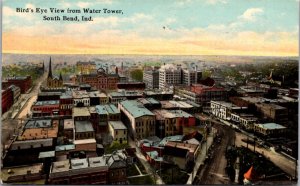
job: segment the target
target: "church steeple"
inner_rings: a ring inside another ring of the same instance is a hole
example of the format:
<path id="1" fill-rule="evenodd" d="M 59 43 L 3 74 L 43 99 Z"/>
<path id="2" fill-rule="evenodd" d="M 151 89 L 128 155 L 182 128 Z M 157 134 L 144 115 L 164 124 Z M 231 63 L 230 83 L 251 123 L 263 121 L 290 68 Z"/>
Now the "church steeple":
<path id="1" fill-rule="evenodd" d="M 60 73 L 59 80 L 63 80 L 61 72 Z"/>
<path id="2" fill-rule="evenodd" d="M 50 58 L 49 65 L 48 78 L 52 78 L 52 71 L 51 60 L 51 56 Z"/>

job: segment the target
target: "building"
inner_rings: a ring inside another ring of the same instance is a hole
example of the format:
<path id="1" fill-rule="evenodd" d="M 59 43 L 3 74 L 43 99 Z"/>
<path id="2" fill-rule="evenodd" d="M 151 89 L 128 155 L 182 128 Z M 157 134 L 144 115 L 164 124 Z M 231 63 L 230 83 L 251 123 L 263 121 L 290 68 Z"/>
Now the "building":
<path id="1" fill-rule="evenodd" d="M 289 119 L 288 118 L 288 109 L 284 107 L 280 106 L 276 104 L 264 103 L 256 103 L 255 105 L 262 118 L 269 120 L 269 121 L 278 123 L 283 124 L 287 124 Z"/>
<path id="2" fill-rule="evenodd" d="M 8 88 L 9 90 L 10 88 L 13 94 L 13 101 L 14 103 L 20 98 L 21 94 L 21 89 L 18 87 L 14 85 L 10 85 Z"/>
<path id="3" fill-rule="evenodd" d="M 100 104 L 100 97 L 101 93 L 98 91 L 94 91 L 92 92 L 88 92 L 88 93 L 90 100 L 90 106 L 95 106 Z"/>
<path id="4" fill-rule="evenodd" d="M 59 77 L 55 76 L 53 76 L 52 71 L 51 57 L 50 56 L 49 67 L 47 82 L 47 87 L 52 88 L 56 88 L 63 87 L 63 79 L 61 73 Z"/>
<path id="5" fill-rule="evenodd" d="M 21 92 L 21 94 L 23 94 L 27 92 L 32 86 L 32 81 L 31 76 L 14 76 L 12 77 L 7 77 L 5 82 L 2 82 L 2 88 L 5 89 L 10 86 L 13 85 L 14 85 L 20 88 Z"/>
<path id="6" fill-rule="evenodd" d="M 49 184 L 55 185 L 57 184 L 62 185 L 60 184 L 66 185 L 70 184 L 70 185 L 93 184 L 108 184 L 108 167 L 107 163 L 106 158 L 102 156 L 103 157 L 97 157 L 81 159 L 75 159 L 60 161 L 53 162 L 50 169 L 49 178 Z"/>
<path id="7" fill-rule="evenodd" d="M 58 100 L 54 100 L 50 101 L 38 101 L 33 104 L 31 108 L 32 113 L 32 117 L 52 116 L 59 115 L 60 103 L 60 101 Z"/>
<path id="8" fill-rule="evenodd" d="M 146 87 L 144 82 L 127 82 L 123 83 L 119 82 L 118 84 L 117 82 L 117 89 L 128 90 L 138 90 L 142 91 L 145 90 Z"/>
<path id="9" fill-rule="evenodd" d="M 254 124 L 254 131 L 259 134 L 266 137 L 284 137 L 286 132 L 286 127 L 283 126 L 279 124 L 273 123 L 266 123 L 264 124 Z"/>
<path id="10" fill-rule="evenodd" d="M 2 93 L 2 114 L 6 112 L 10 109 L 13 104 L 13 94 L 12 89 L 8 88 L 6 89 L 1 91 Z"/>
<path id="11" fill-rule="evenodd" d="M 63 135 L 66 139 L 71 140 L 73 141 L 74 139 L 75 128 L 74 121 L 73 119 L 64 119 L 63 122 Z"/>
<path id="12" fill-rule="evenodd" d="M 138 98 L 137 101 L 138 101 L 144 105 L 147 109 L 152 110 L 157 109 L 161 109 L 161 103 L 158 101 L 152 98 Z"/>
<path id="13" fill-rule="evenodd" d="M 74 107 L 72 110 L 74 121 L 88 121 L 90 120 L 91 116 L 89 109 L 86 107 Z"/>
<path id="14" fill-rule="evenodd" d="M 120 112 L 115 105 L 111 104 L 108 104 L 104 105 L 97 105 L 95 108 L 97 113 L 99 117 L 99 121 L 97 129 L 97 133 L 99 133 L 108 132 L 108 122 L 111 121 L 118 121 L 121 119 L 121 115 Z"/>
<path id="15" fill-rule="evenodd" d="M 73 102 L 74 106 L 81 107 L 86 107 L 90 106 L 90 98 L 88 92 L 85 90 L 81 90 L 77 91 L 72 91 Z"/>
<path id="16" fill-rule="evenodd" d="M 24 129 L 21 135 L 18 136 L 17 140 L 32 140 L 39 139 L 52 138 L 57 139 L 58 133 L 59 122 L 58 120 L 44 119 L 40 119 L 38 120 L 30 120 L 25 124 Z"/>
<path id="17" fill-rule="evenodd" d="M 241 127 L 246 129 L 249 130 L 253 130 L 254 128 L 254 124 L 258 122 L 258 118 L 253 115 L 254 114 L 237 113 L 231 113 L 231 120 L 236 123 L 240 125 Z"/>
<path id="18" fill-rule="evenodd" d="M 192 84 L 191 86 L 187 87 L 186 86 L 182 87 L 175 87 L 175 94 L 182 98 L 186 99 L 189 101 L 195 102 L 195 103 L 204 105 L 205 106 L 209 106 L 204 103 L 206 103 L 208 104 L 211 100 L 216 101 L 222 101 L 226 100 L 227 95 L 227 91 L 223 88 L 215 87 L 211 87 L 200 84 Z"/>
<path id="19" fill-rule="evenodd" d="M 172 100 L 174 95 L 173 92 L 173 90 L 165 91 L 160 91 L 162 90 L 157 91 L 156 89 L 156 91 L 152 90 L 146 90 L 145 92 L 144 90 L 144 95 L 142 95 L 146 98 L 153 98 L 160 101 L 165 100 Z"/>
<path id="20" fill-rule="evenodd" d="M 189 86 L 193 84 L 199 83 L 202 77 L 202 72 L 197 70 L 197 68 L 193 69 L 184 69 L 182 70 L 182 74 L 183 78 L 182 76 L 183 81 L 182 84 Z"/>
<path id="21" fill-rule="evenodd" d="M 43 174 L 43 164 L 41 163 L 36 163 L 38 164 L 29 165 L 25 165 L 13 167 L 9 167 L 1 168 L 1 179 L 3 182 L 4 183 L 11 183 L 16 184 L 19 182 L 25 184 L 27 183 L 25 182 L 29 182 L 37 184 L 45 184 L 45 180 L 46 176 L 47 175 Z"/>
<path id="22" fill-rule="evenodd" d="M 110 90 L 117 89 L 117 84 L 119 81 L 119 76 L 117 73 L 113 74 L 110 74 L 102 68 L 99 68 L 96 73 L 84 74 L 78 75 L 78 80 L 80 84 L 84 83 L 85 84 L 89 84 L 92 88 L 96 88 L 98 90 L 105 90 L 109 89 Z"/>
<path id="23" fill-rule="evenodd" d="M 123 122 L 127 127 L 130 132 L 131 137 L 135 138 L 140 139 L 155 135 L 155 115 L 141 104 L 141 103 L 135 100 L 126 100 L 124 101 L 123 101 L 118 104 L 118 108 L 121 112 L 121 117 Z"/>
<path id="24" fill-rule="evenodd" d="M 159 89 L 163 89 L 170 88 L 170 87 L 178 85 L 182 83 L 182 71 L 180 66 L 178 65 L 176 66 L 172 64 L 168 64 L 163 66 L 159 69 Z"/>
<path id="25" fill-rule="evenodd" d="M 63 93 L 59 91 L 55 92 L 56 91 L 49 91 L 45 92 L 39 92 L 37 97 L 37 101 L 44 101 L 59 100 L 60 98 L 60 97 Z"/>
<path id="26" fill-rule="evenodd" d="M 121 92 L 110 92 L 112 93 L 108 93 L 109 102 L 112 104 L 116 105 L 117 106 L 119 102 L 123 101 L 127 99 L 125 95 L 126 94 L 124 94 Z"/>
<path id="27" fill-rule="evenodd" d="M 122 121 L 109 121 L 109 131 L 114 140 L 114 142 L 121 143 L 121 144 L 123 143 L 127 143 L 127 129 L 125 125 L 124 125 Z"/>
<path id="28" fill-rule="evenodd" d="M 147 89 L 158 89 L 159 87 L 159 70 L 157 69 L 153 69 L 149 70 L 144 70 L 143 77 L 143 81 L 145 84 Z"/>
<path id="29" fill-rule="evenodd" d="M 76 68 L 77 72 L 79 72 L 81 74 L 89 74 L 95 71 L 96 69 L 96 63 L 92 61 L 84 62 L 78 61 L 76 64 Z"/>
<path id="30" fill-rule="evenodd" d="M 179 166 L 180 169 L 187 169 L 190 165 L 190 163 L 194 163 L 199 153 L 199 145 L 194 144 L 190 144 L 182 142 L 177 142 L 169 141 L 165 144 L 164 151 L 164 159 L 169 162 L 173 163 Z"/>
<path id="31" fill-rule="evenodd" d="M 100 105 L 108 104 L 109 103 L 109 99 L 107 95 L 104 93 L 100 93 L 99 97 L 100 99 Z"/>
<path id="32" fill-rule="evenodd" d="M 246 107 L 238 107 L 238 106 L 233 104 L 229 102 L 221 101 L 211 101 L 211 113 L 215 116 L 221 119 L 226 120 L 231 120 L 231 113 L 236 112 L 238 112 L 240 110 L 245 110 L 248 108 Z"/>
<path id="33" fill-rule="evenodd" d="M 115 185 L 120 184 L 125 185 L 123 184 L 128 184 L 127 181 L 127 156 L 120 150 L 116 151 L 113 154 L 105 155 L 107 163 L 109 167 L 109 174 L 108 181 L 109 179 L 109 184 Z"/>
<path id="34" fill-rule="evenodd" d="M 69 116 L 73 115 L 72 114 L 72 109 L 74 106 L 73 100 L 72 93 L 71 91 L 67 91 L 63 93 L 62 92 L 59 98 L 60 102 L 60 115 Z"/>
<path id="35" fill-rule="evenodd" d="M 94 138 L 95 138 L 95 133 L 91 122 L 89 121 L 74 121 L 75 125 L 75 140 L 89 139 Z"/>

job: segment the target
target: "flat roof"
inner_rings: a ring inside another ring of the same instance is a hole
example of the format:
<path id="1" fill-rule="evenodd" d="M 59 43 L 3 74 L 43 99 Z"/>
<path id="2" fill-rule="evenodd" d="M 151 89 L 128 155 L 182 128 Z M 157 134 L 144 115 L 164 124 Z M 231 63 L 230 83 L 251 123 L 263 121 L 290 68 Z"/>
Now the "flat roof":
<path id="1" fill-rule="evenodd" d="M 50 172 L 50 173 L 54 173 L 61 172 L 69 171 L 70 165 L 70 164 L 69 160 L 62 160 L 64 161 L 60 161 L 54 162 L 52 164 L 52 168 Z"/>
<path id="2" fill-rule="evenodd" d="M 64 119 L 64 129 L 74 129 L 74 120 L 72 119 Z"/>
<path id="3" fill-rule="evenodd" d="M 159 104 L 161 103 L 153 98 L 138 98 L 137 100 L 143 104 Z"/>
<path id="4" fill-rule="evenodd" d="M 240 107 L 232 103 L 224 101 L 211 101 L 211 103 L 216 103 L 223 106 L 234 109 L 239 109 L 244 107 Z"/>
<path id="5" fill-rule="evenodd" d="M 67 145 L 63 145 L 57 146 L 55 147 L 55 151 L 59 151 L 57 152 L 61 151 L 74 150 L 75 149 L 75 145 L 74 144 L 71 144 Z"/>
<path id="6" fill-rule="evenodd" d="M 44 158 L 51 157 L 55 157 L 55 151 L 46 151 L 44 152 L 40 152 L 39 154 L 39 158 L 38 156 L 39 159 Z"/>
<path id="7" fill-rule="evenodd" d="M 86 168 L 88 167 L 88 163 L 87 159 L 72 159 L 71 162 L 71 169 L 79 169 Z"/>
<path id="8" fill-rule="evenodd" d="M 120 114 L 120 112 L 115 105 L 111 104 L 108 104 L 104 105 L 97 105 L 96 108 L 96 112 L 101 115 L 106 114 Z"/>
<path id="9" fill-rule="evenodd" d="M 127 129 L 123 122 L 121 121 L 109 121 L 109 125 L 111 125 L 113 129 L 118 130 L 126 130 Z"/>
<path id="10" fill-rule="evenodd" d="M 1 168 L 1 179 L 5 182 L 7 181 L 9 177 L 16 176 L 20 176 L 27 175 L 30 170 L 31 175 L 32 174 L 37 174 L 41 172 L 43 168 L 43 164 L 41 163 L 37 163 L 39 164 L 27 165 L 16 166 L 14 167 L 9 167 Z"/>
<path id="11" fill-rule="evenodd" d="M 47 138 L 45 139 L 38 139 L 32 140 L 18 141 L 14 141 L 11 146 L 11 150 L 18 150 L 18 147 L 20 147 L 20 149 L 26 149 L 35 148 L 39 148 L 43 146 L 44 147 L 51 147 L 53 144 L 53 138 Z"/>
<path id="12" fill-rule="evenodd" d="M 174 117 L 183 117 L 187 118 L 190 117 L 194 117 L 192 115 L 184 111 L 180 110 L 170 110 L 168 111 L 176 116 Z"/>
<path id="13" fill-rule="evenodd" d="M 126 100 L 119 103 L 135 118 L 139 118 L 138 117 L 150 115 L 150 116 L 154 116 L 154 115 L 151 111 L 146 108 L 139 102 L 135 100 Z"/>
<path id="14" fill-rule="evenodd" d="M 59 104 L 59 100 L 50 100 L 48 101 L 38 101 L 33 104 L 38 106 L 42 105 L 54 105 Z"/>
<path id="15" fill-rule="evenodd" d="M 150 158 L 156 161 L 163 161 L 163 157 L 159 157 L 158 154 L 158 152 L 156 151 L 150 151 L 145 153 L 149 156 L 150 156 Z"/>
<path id="16" fill-rule="evenodd" d="M 47 128 L 52 126 L 52 122 L 51 121 L 53 120 L 49 119 L 31 119 L 26 122 L 28 123 L 26 123 L 24 128 L 26 129 L 31 128 Z"/>
<path id="17" fill-rule="evenodd" d="M 257 124 L 258 126 L 262 128 L 271 130 L 278 129 L 285 129 L 287 128 L 279 124 L 273 123 L 266 123 L 264 124 Z"/>
<path id="18" fill-rule="evenodd" d="M 86 107 L 73 107 L 72 112 L 73 110 L 73 117 L 88 116 L 90 116 L 90 113 L 88 108 Z"/>
<path id="19" fill-rule="evenodd" d="M 86 144 L 92 143 L 96 143 L 96 140 L 93 138 L 89 139 L 87 139 L 75 140 L 74 143 L 75 145 Z"/>
<path id="20" fill-rule="evenodd" d="M 159 146 L 165 146 L 167 142 L 172 141 L 181 142 L 184 136 L 182 135 L 175 135 L 173 136 L 169 136 L 164 138 L 160 141 Z"/>
<path id="21" fill-rule="evenodd" d="M 89 121 L 75 121 L 75 130 L 76 134 L 78 132 L 94 132 L 94 130 L 91 122 Z"/>
<path id="22" fill-rule="evenodd" d="M 106 162 L 106 158 L 103 156 L 99 157 L 91 157 L 88 159 L 89 163 L 89 166 L 92 167 L 96 167 L 107 166 Z"/>

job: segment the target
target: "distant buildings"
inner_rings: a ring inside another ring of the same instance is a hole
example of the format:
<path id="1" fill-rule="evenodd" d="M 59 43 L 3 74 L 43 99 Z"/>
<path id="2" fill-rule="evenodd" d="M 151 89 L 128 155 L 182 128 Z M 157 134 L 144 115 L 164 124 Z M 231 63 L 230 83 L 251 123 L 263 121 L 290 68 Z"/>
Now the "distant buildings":
<path id="1" fill-rule="evenodd" d="M 111 74 L 110 74 L 102 68 L 99 68 L 96 73 L 84 74 L 78 75 L 78 82 L 81 84 L 89 84 L 92 88 L 96 88 L 98 90 L 104 90 L 108 89 L 110 90 L 117 89 L 117 84 L 119 81 L 119 76 L 117 73 Z"/>
<path id="2" fill-rule="evenodd" d="M 254 131 L 261 135 L 265 137 L 280 137 L 285 136 L 286 131 L 287 133 L 286 127 L 283 126 L 279 124 L 273 123 L 267 123 L 263 124 L 255 124 L 254 127 Z"/>
<path id="3" fill-rule="evenodd" d="M 92 61 L 84 62 L 78 61 L 76 64 L 76 70 L 81 74 L 88 74 L 93 73 L 96 69 L 96 63 Z"/>

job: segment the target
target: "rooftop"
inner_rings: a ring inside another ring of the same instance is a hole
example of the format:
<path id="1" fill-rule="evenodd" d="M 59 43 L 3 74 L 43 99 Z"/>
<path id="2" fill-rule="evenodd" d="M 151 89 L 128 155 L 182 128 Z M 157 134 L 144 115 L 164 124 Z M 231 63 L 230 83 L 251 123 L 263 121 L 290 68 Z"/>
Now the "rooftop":
<path id="1" fill-rule="evenodd" d="M 105 156 L 100 156 L 102 157 L 92 157 L 88 159 L 89 163 L 90 168 L 91 167 L 94 167 L 107 166 L 106 162 L 106 158 L 103 157 Z"/>
<path id="2" fill-rule="evenodd" d="M 262 128 L 272 130 L 279 129 L 283 129 L 287 128 L 279 124 L 273 123 L 266 123 L 264 124 L 257 124 L 258 126 Z"/>
<path id="3" fill-rule="evenodd" d="M 173 135 L 175 136 L 170 136 L 163 138 L 159 144 L 159 146 L 164 146 L 170 141 L 181 142 L 184 136 L 182 135 Z"/>
<path id="4" fill-rule="evenodd" d="M 64 119 L 64 129 L 74 129 L 74 120 L 72 119 Z"/>
<path id="5" fill-rule="evenodd" d="M 97 105 L 96 108 L 97 113 L 101 115 L 106 114 L 120 114 L 120 112 L 115 105 L 111 104 L 108 104 L 104 105 Z"/>
<path id="6" fill-rule="evenodd" d="M 96 140 L 93 138 L 89 139 L 87 139 L 75 140 L 74 143 L 76 145 L 85 144 L 96 143 Z"/>
<path id="7" fill-rule="evenodd" d="M 149 115 L 152 116 L 154 116 L 154 114 L 146 108 L 139 102 L 135 100 L 126 100 L 119 103 L 135 118 L 139 118 L 138 117 Z"/>
<path id="8" fill-rule="evenodd" d="M 14 76 L 12 77 L 8 77 L 5 79 L 10 80 L 26 80 L 28 76 Z"/>
<path id="9" fill-rule="evenodd" d="M 57 146 L 55 147 L 55 151 L 60 152 L 58 151 L 63 151 L 74 150 L 75 149 L 75 145 L 74 144 L 71 144 L 67 145 L 63 145 Z"/>
<path id="10" fill-rule="evenodd" d="M 61 172 L 69 171 L 70 165 L 70 164 L 69 160 L 63 160 L 65 161 L 61 161 L 53 162 L 52 165 L 52 170 L 51 168 L 50 173 L 54 173 Z"/>
<path id="11" fill-rule="evenodd" d="M 86 107 L 74 107 L 73 110 L 73 117 L 88 116 L 89 118 L 90 114 L 89 109 Z"/>
<path id="12" fill-rule="evenodd" d="M 150 158 L 156 161 L 163 161 L 163 157 L 160 157 L 158 156 L 158 152 L 156 151 L 149 151 L 151 152 L 146 152 L 147 155 L 151 157 Z"/>
<path id="13" fill-rule="evenodd" d="M 55 157 L 55 151 L 46 151 L 44 152 L 40 152 L 39 154 L 39 158 L 38 156 L 39 159 L 44 158 L 51 157 Z"/>
<path id="14" fill-rule="evenodd" d="M 71 169 L 79 169 L 86 168 L 88 167 L 88 163 L 87 159 L 72 159 L 71 162 Z"/>
<path id="15" fill-rule="evenodd" d="M 47 127 L 33 128 L 26 128 L 23 132 L 18 138 L 18 140 L 30 140 L 39 139 L 52 138 L 56 138 L 58 134 L 58 120 L 54 120 L 52 125 L 51 126 L 46 128 Z"/>
<path id="16" fill-rule="evenodd" d="M 28 120 L 27 123 L 26 123 L 24 128 L 26 129 L 29 128 L 47 128 L 52 126 L 51 119 L 30 119 L 32 120 Z"/>
<path id="17" fill-rule="evenodd" d="M 50 100 L 48 101 L 38 101 L 33 104 L 37 106 L 46 105 L 55 105 L 59 104 L 59 100 Z"/>
<path id="18" fill-rule="evenodd" d="M 113 129 L 118 130 L 126 130 L 127 129 L 125 125 L 124 125 L 122 121 L 109 121 L 109 125 L 111 125 Z"/>
<path id="19" fill-rule="evenodd" d="M 27 165 L 23 165 L 15 167 L 11 167 L 1 168 L 1 181 L 2 179 L 5 183 L 9 178 L 9 177 L 16 176 L 21 176 L 26 175 L 30 172 L 32 174 L 36 174 L 41 172 L 43 168 L 43 164 L 41 163 L 37 163 L 39 164 Z"/>
<path id="20" fill-rule="evenodd" d="M 89 96 L 87 92 L 85 91 L 87 90 L 73 90 L 72 93 L 73 98 L 78 99 L 84 98 L 88 98 Z"/>
<path id="21" fill-rule="evenodd" d="M 138 98 L 138 101 L 145 105 L 146 104 L 159 104 L 161 103 L 153 98 Z"/>
<path id="22" fill-rule="evenodd" d="M 36 148 L 47 147 L 51 147 L 53 144 L 53 138 L 47 138 L 45 139 L 38 139 L 32 140 L 18 141 L 14 141 L 11 146 L 11 150 L 25 149 Z"/>
<path id="23" fill-rule="evenodd" d="M 75 121 L 75 129 L 76 133 L 81 132 L 94 132 L 94 130 L 91 122 L 89 121 Z"/>
<path id="24" fill-rule="evenodd" d="M 240 109 L 243 107 L 240 107 L 232 103 L 223 101 L 211 101 L 211 103 L 213 103 L 221 105 L 228 108 L 235 109 Z"/>

